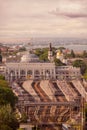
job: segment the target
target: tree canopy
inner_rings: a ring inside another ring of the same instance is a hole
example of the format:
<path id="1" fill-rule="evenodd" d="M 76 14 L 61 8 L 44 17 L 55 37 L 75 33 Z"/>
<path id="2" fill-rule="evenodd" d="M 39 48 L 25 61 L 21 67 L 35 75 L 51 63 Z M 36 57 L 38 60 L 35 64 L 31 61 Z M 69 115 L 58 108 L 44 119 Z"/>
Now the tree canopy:
<path id="1" fill-rule="evenodd" d="M 54 61 L 56 66 L 61 66 L 66 65 L 59 60 L 60 59 L 55 58 Z"/>
<path id="2" fill-rule="evenodd" d="M 87 58 L 87 51 L 85 49 L 83 52 L 83 56 L 82 54 L 83 58 Z"/>
<path id="3" fill-rule="evenodd" d="M 35 53 L 39 58 L 39 59 L 44 61 L 48 61 L 48 48 L 45 48 L 41 49 L 36 49 Z"/>
<path id="4" fill-rule="evenodd" d="M 80 67 L 82 75 L 83 74 L 84 74 L 86 70 L 87 66 L 86 63 L 82 60 L 76 60 L 73 62 L 73 66 L 76 67 Z"/>
<path id="5" fill-rule="evenodd" d="M 4 78 L 1 74 L 0 76 L 0 106 L 8 104 L 10 104 L 12 108 L 14 108 L 16 101 L 17 103 L 17 98 L 14 94 L 9 86 L 8 82 L 5 80 L 4 79 Z"/>
<path id="6" fill-rule="evenodd" d="M 14 94 L 9 86 L 8 82 L 6 81 L 5 80 L 4 76 L 0 75 L 0 130 L 17 130 L 18 126 L 18 124 L 19 124 L 17 119 L 14 113 L 15 103 L 16 105 L 17 99 L 17 98 Z"/>
<path id="7" fill-rule="evenodd" d="M 4 105 L 9 104 L 13 107 L 11 108 L 14 108 L 16 101 L 17 103 L 17 98 L 14 94 L 10 88 L 2 87 L 0 85 L 0 106 Z"/>
<path id="8" fill-rule="evenodd" d="M 10 105 L 5 105 L 1 107 L 0 108 L 0 130 L 16 130 L 17 129 L 19 125 L 18 121 L 15 116 L 15 114 L 14 114 Z"/>

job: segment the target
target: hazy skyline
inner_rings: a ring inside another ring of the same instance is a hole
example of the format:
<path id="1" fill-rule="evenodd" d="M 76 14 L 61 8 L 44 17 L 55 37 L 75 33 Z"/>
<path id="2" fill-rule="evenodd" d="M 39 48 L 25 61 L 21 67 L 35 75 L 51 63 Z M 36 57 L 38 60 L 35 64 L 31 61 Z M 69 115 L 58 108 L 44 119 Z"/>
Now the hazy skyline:
<path id="1" fill-rule="evenodd" d="M 27 41 L 31 38 L 36 37 L 71 37 L 86 38 L 87 36 L 87 0 L 0 0 L 0 42 L 22 42 Z"/>

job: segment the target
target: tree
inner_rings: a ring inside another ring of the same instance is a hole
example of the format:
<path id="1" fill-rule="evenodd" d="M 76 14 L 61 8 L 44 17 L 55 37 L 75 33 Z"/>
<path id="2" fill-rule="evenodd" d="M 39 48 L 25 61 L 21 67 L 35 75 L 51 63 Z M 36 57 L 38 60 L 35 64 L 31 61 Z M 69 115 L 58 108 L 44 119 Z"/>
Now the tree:
<path id="1" fill-rule="evenodd" d="M 27 117 L 26 113 L 22 113 L 22 115 L 20 116 L 22 116 L 20 120 L 20 122 L 24 123 L 28 123 L 27 122 L 28 117 Z"/>
<path id="2" fill-rule="evenodd" d="M 66 65 L 59 60 L 60 59 L 55 58 L 54 61 L 56 66 L 61 66 Z"/>
<path id="3" fill-rule="evenodd" d="M 59 47 L 58 50 L 62 50 L 60 51 L 67 49 L 64 47 Z"/>
<path id="4" fill-rule="evenodd" d="M 48 52 L 44 52 L 41 56 L 40 54 L 40 60 L 47 61 L 48 61 Z"/>
<path id="5" fill-rule="evenodd" d="M 72 58 L 75 58 L 75 54 L 73 50 L 71 50 L 71 54 L 70 54 Z"/>
<path id="6" fill-rule="evenodd" d="M 21 47 L 19 50 L 20 52 L 25 51 L 26 51 L 26 48 L 25 47 Z"/>
<path id="7" fill-rule="evenodd" d="M 9 87 L 8 82 L 2 79 L 3 78 L 5 77 L 0 76 L 0 86 L 3 87 Z"/>
<path id="8" fill-rule="evenodd" d="M 83 52 L 83 58 L 87 58 L 87 53 L 85 49 Z"/>
<path id="9" fill-rule="evenodd" d="M 87 81 L 87 70 L 86 70 L 83 76 L 85 80 L 86 79 Z"/>
<path id="10" fill-rule="evenodd" d="M 0 80 L 5 80 L 5 77 L 2 75 L 0 75 Z"/>
<path id="11" fill-rule="evenodd" d="M 13 107 L 11 108 L 14 108 L 16 101 L 17 103 L 17 98 L 14 94 L 11 89 L 6 87 L 1 87 L 0 85 L 0 103 L 1 107 L 3 105 L 9 104 Z"/>
<path id="12" fill-rule="evenodd" d="M 40 57 L 40 55 L 42 55 L 44 53 L 42 49 L 38 48 L 37 50 L 36 48 L 35 54 Z"/>
<path id="13" fill-rule="evenodd" d="M 44 61 L 48 61 L 48 48 L 44 48 L 42 49 L 36 49 L 35 53 L 38 57 L 39 55 L 39 59 Z"/>
<path id="14" fill-rule="evenodd" d="M 14 114 L 10 105 L 5 105 L 1 107 L 0 108 L 0 130 L 5 130 L 6 130 L 7 127 L 7 130 L 12 130 L 16 130 L 19 126 L 18 120 L 16 119 L 15 114 Z M 2 128 L 3 128 L 4 129 L 2 129 Z"/>
<path id="15" fill-rule="evenodd" d="M 80 67 L 82 75 L 83 74 L 84 74 L 86 70 L 86 66 L 87 67 L 85 62 L 82 60 L 76 60 L 73 62 L 73 66 L 76 67 Z"/>
<path id="16" fill-rule="evenodd" d="M 3 130 L 12 130 L 12 128 L 11 128 L 7 125 L 4 124 L 0 126 L 0 129 Z"/>

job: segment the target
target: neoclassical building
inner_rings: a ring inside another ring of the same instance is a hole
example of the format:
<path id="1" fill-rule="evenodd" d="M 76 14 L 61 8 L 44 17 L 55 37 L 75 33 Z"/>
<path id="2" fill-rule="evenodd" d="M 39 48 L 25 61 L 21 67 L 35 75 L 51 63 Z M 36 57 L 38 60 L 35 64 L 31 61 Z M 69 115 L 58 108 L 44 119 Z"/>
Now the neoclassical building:
<path id="1" fill-rule="evenodd" d="M 80 68 L 78 68 L 70 66 L 56 66 L 54 62 L 41 62 L 38 57 L 34 54 L 32 54 L 29 52 L 26 53 L 26 54 L 21 57 L 21 61 L 19 62 L 7 62 L 6 64 L 5 73 L 5 77 L 8 81 L 19 80 L 26 80 L 30 79 L 34 80 L 49 79 L 54 79 L 52 80 L 61 79 L 73 79 L 81 77 L 80 70 Z"/>

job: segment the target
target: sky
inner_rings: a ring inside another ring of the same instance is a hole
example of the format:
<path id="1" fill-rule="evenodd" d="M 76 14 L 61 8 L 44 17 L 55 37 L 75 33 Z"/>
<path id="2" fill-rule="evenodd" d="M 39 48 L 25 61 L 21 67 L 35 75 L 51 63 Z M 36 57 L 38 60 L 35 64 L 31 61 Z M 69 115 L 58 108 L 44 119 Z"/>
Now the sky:
<path id="1" fill-rule="evenodd" d="M 32 38 L 35 37 L 69 37 L 86 38 L 87 36 L 87 0 L 0 0 L 0 42 L 22 42 L 27 41 Z"/>

